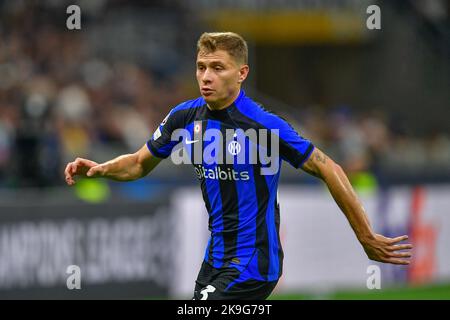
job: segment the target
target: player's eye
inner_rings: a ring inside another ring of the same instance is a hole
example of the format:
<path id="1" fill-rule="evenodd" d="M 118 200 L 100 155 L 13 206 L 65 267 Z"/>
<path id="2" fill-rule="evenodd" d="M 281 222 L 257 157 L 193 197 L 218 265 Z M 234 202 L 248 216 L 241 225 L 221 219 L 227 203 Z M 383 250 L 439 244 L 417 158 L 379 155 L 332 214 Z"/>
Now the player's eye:
<path id="1" fill-rule="evenodd" d="M 219 66 L 216 66 L 215 69 L 216 71 L 220 71 L 223 70 L 223 67 Z"/>

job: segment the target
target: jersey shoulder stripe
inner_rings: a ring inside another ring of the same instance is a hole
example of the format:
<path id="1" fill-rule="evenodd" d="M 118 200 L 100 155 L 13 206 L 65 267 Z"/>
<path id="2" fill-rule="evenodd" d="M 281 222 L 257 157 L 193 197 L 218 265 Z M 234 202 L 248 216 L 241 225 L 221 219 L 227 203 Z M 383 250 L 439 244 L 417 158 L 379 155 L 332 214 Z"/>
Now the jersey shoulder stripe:
<path id="1" fill-rule="evenodd" d="M 275 129 L 279 129 L 281 131 L 288 128 L 293 130 L 292 126 L 284 119 L 280 116 L 271 111 L 267 110 L 265 107 L 249 98 L 250 97 L 245 97 L 242 101 L 242 103 L 236 105 L 239 112 L 259 124 L 263 127 L 271 130 Z"/>
<path id="2" fill-rule="evenodd" d="M 294 167 L 298 168 L 308 159 L 314 148 L 314 145 L 308 140 L 299 135 L 295 129 L 284 119 L 277 115 L 265 109 L 262 105 L 258 104 L 248 97 L 245 97 L 236 104 L 236 108 L 240 114 L 252 122 L 258 127 L 264 128 L 270 130 L 278 130 L 278 134 L 280 139 L 280 150 L 282 157 Z"/>
<path id="3" fill-rule="evenodd" d="M 176 112 L 188 109 L 195 108 L 205 105 L 206 103 L 203 97 L 198 97 L 198 98 L 185 101 L 179 104 L 171 110 L 170 114 L 176 113 Z"/>
<path id="4" fill-rule="evenodd" d="M 172 150 L 179 141 L 172 141 L 171 138 L 173 132 L 177 129 L 184 129 L 195 117 L 196 110 L 205 105 L 205 100 L 201 97 L 183 102 L 172 108 L 168 114 L 157 128 L 152 137 L 147 143 L 147 146 L 152 155 L 161 158 L 167 158 L 170 154 Z"/>

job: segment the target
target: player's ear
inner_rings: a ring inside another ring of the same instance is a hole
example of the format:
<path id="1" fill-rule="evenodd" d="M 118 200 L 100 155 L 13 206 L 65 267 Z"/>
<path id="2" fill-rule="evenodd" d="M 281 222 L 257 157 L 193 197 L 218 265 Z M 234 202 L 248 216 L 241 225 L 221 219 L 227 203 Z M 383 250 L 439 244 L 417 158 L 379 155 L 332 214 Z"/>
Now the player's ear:
<path id="1" fill-rule="evenodd" d="M 249 66 L 246 64 L 245 64 L 241 66 L 239 72 L 239 76 L 238 83 L 242 83 L 246 78 L 249 72 Z"/>

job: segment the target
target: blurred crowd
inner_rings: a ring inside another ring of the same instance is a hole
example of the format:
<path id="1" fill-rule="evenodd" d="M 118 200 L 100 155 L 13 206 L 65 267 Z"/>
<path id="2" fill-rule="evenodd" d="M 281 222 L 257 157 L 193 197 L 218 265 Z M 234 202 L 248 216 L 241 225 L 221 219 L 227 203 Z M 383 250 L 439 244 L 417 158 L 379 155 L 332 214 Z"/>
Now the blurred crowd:
<path id="1" fill-rule="evenodd" d="M 0 186 L 24 187 L 53 185 L 61 183 L 61 169 L 64 163 L 78 156 L 105 160 L 115 154 L 135 150 L 141 147 L 150 136 L 150 129 L 157 125 L 172 106 L 184 98 L 181 82 L 173 77 L 157 74 L 145 67 L 129 61 L 108 60 L 108 57 L 98 57 L 92 51 L 82 33 L 71 32 L 48 22 L 59 20 L 48 17 L 44 23 L 42 17 L 25 6 L 2 15 L 0 34 Z"/>
<path id="2" fill-rule="evenodd" d="M 154 129 L 172 107 L 182 101 L 192 98 L 194 77 L 178 76 L 172 73 L 165 74 L 136 62 L 96 54 L 83 32 L 77 33 L 45 22 L 61 19 L 39 15 L 25 7 L 2 13 L 0 27 L 0 187 L 39 187 L 63 184 L 62 173 L 65 163 L 77 156 L 88 157 L 102 162 L 121 153 L 134 152 L 146 142 Z M 348 106 L 331 109 L 312 106 L 301 110 L 298 124 L 291 112 L 288 118 L 301 133 L 336 158 L 349 171 L 371 170 L 376 171 L 381 165 L 402 169 L 428 168 L 434 166 L 448 167 L 450 162 L 450 141 L 448 136 L 438 133 L 425 137 L 413 137 L 402 131 L 385 115 L 377 113 L 357 114 Z"/>
<path id="3" fill-rule="evenodd" d="M 371 172 L 380 177 L 384 172 L 421 176 L 427 172 L 438 173 L 441 169 L 443 173 L 448 173 L 450 168 L 450 138 L 447 134 L 439 132 L 432 132 L 425 136 L 415 136 L 402 121 L 384 113 L 377 109 L 372 111 L 358 112 L 347 106 L 340 106 L 329 108 L 323 108 L 316 106 L 311 106 L 302 111 L 303 117 L 301 122 L 298 126 L 302 132 L 318 146 L 322 148 L 343 166 L 348 173 L 363 172 Z"/>

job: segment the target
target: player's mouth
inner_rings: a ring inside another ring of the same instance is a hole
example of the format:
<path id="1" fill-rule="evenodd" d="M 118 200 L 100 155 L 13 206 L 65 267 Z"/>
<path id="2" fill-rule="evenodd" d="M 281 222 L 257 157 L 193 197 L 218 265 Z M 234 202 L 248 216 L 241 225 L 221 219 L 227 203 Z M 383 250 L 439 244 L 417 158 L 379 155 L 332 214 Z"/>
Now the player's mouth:
<path id="1" fill-rule="evenodd" d="M 201 94 L 204 96 L 209 96 L 213 94 L 214 90 L 211 89 L 206 87 L 202 87 L 201 90 Z"/>

